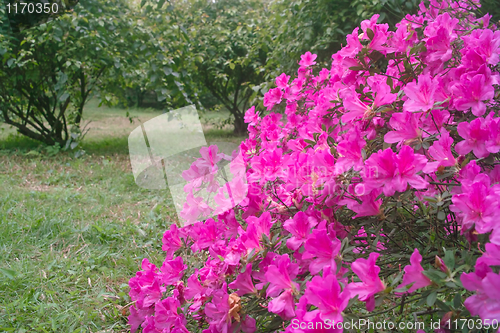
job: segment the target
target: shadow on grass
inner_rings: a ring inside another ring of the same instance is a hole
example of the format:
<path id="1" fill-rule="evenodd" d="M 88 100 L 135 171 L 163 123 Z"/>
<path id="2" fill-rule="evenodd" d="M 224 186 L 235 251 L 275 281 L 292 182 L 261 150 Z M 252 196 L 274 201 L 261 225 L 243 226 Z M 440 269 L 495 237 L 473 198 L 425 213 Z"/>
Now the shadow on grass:
<path id="1" fill-rule="evenodd" d="M 115 154 L 126 155 L 129 153 L 128 144 L 128 137 L 108 137 L 110 138 L 92 139 L 87 139 L 82 142 L 82 148 L 85 152 L 89 154 L 104 155 L 111 155 Z"/>
<path id="2" fill-rule="evenodd" d="M 15 152 L 24 153 L 32 150 L 41 149 L 44 145 L 40 142 L 36 141 L 27 137 L 16 134 L 12 134 L 0 139 L 0 150 L 5 153 L 17 153 Z"/>
<path id="3" fill-rule="evenodd" d="M 20 135 L 10 135 L 4 138 L 0 138 L 0 153 L 4 155 L 17 154 L 22 155 L 39 153 L 42 155 L 46 154 L 51 147 L 50 147 L 43 143 Z M 127 137 L 111 137 L 109 138 L 84 140 L 81 145 L 81 148 L 88 154 L 104 155 L 123 154 L 128 154 L 128 141 Z M 60 150 L 61 155 L 62 154 L 74 155 L 74 152 Z M 75 152 L 78 150 L 76 147 Z"/>
<path id="4" fill-rule="evenodd" d="M 115 154 L 124 155 L 128 155 L 129 151 L 128 146 L 128 137 L 124 136 L 119 137 L 99 138 L 87 138 L 82 142 L 81 147 L 87 154 L 104 155 L 111 155 Z M 47 145 L 18 134 L 12 134 L 4 138 L 0 138 L 0 152 L 3 154 L 28 154 L 33 151 L 43 154 L 47 153 Z M 246 138 L 243 136 L 236 136 L 232 130 L 209 129 L 204 132 L 208 144 L 221 141 L 239 143 Z M 61 150 L 61 154 L 66 154 L 73 155 L 73 152 L 69 151 L 65 152 Z"/>
<path id="5" fill-rule="evenodd" d="M 128 137 L 111 137 L 109 138 L 95 139 L 91 138 L 86 140 L 82 143 L 82 148 L 89 154 L 103 155 L 120 154 L 129 154 L 128 143 Z M 237 136 L 230 130 L 223 130 L 211 129 L 204 132 L 208 145 L 212 142 L 225 141 L 233 142 L 238 144 L 246 138 L 242 136 Z"/>
<path id="6" fill-rule="evenodd" d="M 227 141 L 236 143 L 240 143 L 241 142 L 249 136 L 241 136 L 235 135 L 233 131 L 232 130 L 224 129 L 210 129 L 204 131 L 205 137 L 209 145 L 211 141 L 212 142 L 223 141 Z"/>

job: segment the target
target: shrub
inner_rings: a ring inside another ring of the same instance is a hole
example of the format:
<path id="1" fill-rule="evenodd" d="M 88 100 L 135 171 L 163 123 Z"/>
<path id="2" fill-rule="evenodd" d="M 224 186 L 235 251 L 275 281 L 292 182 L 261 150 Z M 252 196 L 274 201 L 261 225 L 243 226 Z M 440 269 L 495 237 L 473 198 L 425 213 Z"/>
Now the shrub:
<path id="1" fill-rule="evenodd" d="M 308 52 L 301 56 L 296 79 L 282 73 L 264 99 L 267 115 L 252 108 L 245 113 L 250 137 L 240 145 L 241 154 L 230 165 L 235 169 L 245 167 L 246 173 L 229 181 L 232 195 L 247 193 L 245 199 L 228 211 L 224 187 L 210 186 L 218 195 L 217 207 L 205 205 L 196 194 L 203 181 L 215 185 L 209 174 L 215 172 L 217 161 L 226 158 L 215 146 L 205 150 L 186 175 L 186 179 L 198 178 L 185 187 L 189 199 L 181 216 L 191 222 L 183 228 L 174 224 L 162 236 L 166 258 L 160 269 L 144 258 L 141 270 L 130 281 L 130 296 L 134 302 L 129 319 L 133 332 L 141 326 L 144 332 L 275 332 L 330 332 L 336 329 L 315 330 L 310 327 L 367 318 L 374 322 L 401 322 L 416 319 L 437 325 L 437 329 L 464 328 L 460 320 L 479 316 L 482 327 L 500 320 L 500 224 L 500 167 L 498 160 L 500 148 L 499 85 L 500 34 L 486 16 L 476 19 L 468 2 L 433 1 L 420 4 L 418 15 L 408 15 L 390 32 L 387 24 L 377 24 L 378 14 L 365 21 L 347 37 L 347 45 L 333 55 L 331 68 L 315 68 L 316 55 Z"/>

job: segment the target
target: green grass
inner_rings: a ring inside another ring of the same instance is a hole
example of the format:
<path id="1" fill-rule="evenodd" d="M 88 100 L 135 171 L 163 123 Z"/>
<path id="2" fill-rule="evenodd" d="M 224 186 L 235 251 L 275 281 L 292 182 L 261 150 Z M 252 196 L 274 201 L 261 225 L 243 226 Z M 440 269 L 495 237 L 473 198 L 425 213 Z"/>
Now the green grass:
<path id="1" fill-rule="evenodd" d="M 77 159 L 69 151 L 50 156 L 45 147 L 34 141 L 11 134 L 0 136 L 0 280 L 0 332 L 118 332 L 127 331 L 126 319 L 130 302 L 128 295 L 128 279 L 135 274 L 143 257 L 147 257 L 160 266 L 165 256 L 161 250 L 161 235 L 177 217 L 168 191 L 150 191 L 141 189 L 135 184 L 128 159 L 127 132 L 139 125 L 135 122 L 126 128 L 117 118 L 124 117 L 126 111 L 118 109 L 100 109 L 91 103 L 84 116 L 94 124 L 82 146 L 87 154 Z M 207 141 L 226 141 L 239 142 L 243 138 L 233 137 L 230 131 L 208 129 Z M 160 113 L 150 110 L 132 110 L 131 115 L 143 121 L 151 118 Z"/>

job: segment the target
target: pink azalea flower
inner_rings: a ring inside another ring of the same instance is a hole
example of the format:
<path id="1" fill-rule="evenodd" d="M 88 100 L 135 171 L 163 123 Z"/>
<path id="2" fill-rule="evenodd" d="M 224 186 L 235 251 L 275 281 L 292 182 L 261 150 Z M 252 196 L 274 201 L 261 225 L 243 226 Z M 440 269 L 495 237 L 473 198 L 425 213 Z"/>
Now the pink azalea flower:
<path id="1" fill-rule="evenodd" d="M 136 301 L 136 306 L 140 309 L 149 307 L 160 300 L 162 291 L 160 287 L 160 278 L 158 274 L 158 270 L 155 265 L 150 263 L 148 259 L 144 258 L 142 262 L 142 271 L 137 272 L 135 277 L 131 278 L 129 282 L 130 291 L 129 294 L 132 300 Z"/>
<path id="2" fill-rule="evenodd" d="M 451 59 L 452 52 L 451 47 L 451 41 L 450 37 L 448 33 L 445 28 L 441 28 L 437 30 L 434 36 L 427 38 L 426 42 L 427 50 L 427 58 L 429 62 L 439 61 L 443 62 L 447 61 Z"/>
<path id="3" fill-rule="evenodd" d="M 448 28 L 438 25 L 439 19 L 434 22 L 437 26 L 437 28 L 429 26 L 425 29 L 426 35 L 430 37 L 425 39 L 426 41 L 426 45 L 428 50 L 427 54 L 427 58 L 429 62 L 445 62 L 451 59 L 452 53 L 451 44 L 452 40 L 456 38 L 456 34 L 452 32 L 452 28 Z M 440 18 L 443 17 L 450 19 L 449 14 L 445 13 L 444 15 L 440 15 Z M 458 21 L 455 17 L 452 21 L 453 26 Z M 431 34 L 429 34 L 429 30 L 433 30 Z"/>
<path id="4" fill-rule="evenodd" d="M 280 296 L 275 298 L 269 302 L 268 307 L 269 311 L 277 314 L 285 320 L 288 320 L 295 317 L 295 304 L 291 289 L 286 289 Z"/>
<path id="5" fill-rule="evenodd" d="M 268 91 L 264 96 L 263 105 L 268 109 L 266 110 L 271 110 L 273 106 L 280 103 L 283 96 L 283 91 L 279 88 L 273 88 Z"/>
<path id="6" fill-rule="evenodd" d="M 341 92 L 341 96 L 343 100 L 343 104 L 346 111 L 341 118 L 342 122 L 347 123 L 357 119 L 365 119 L 372 112 L 372 108 L 370 104 L 366 102 L 360 100 L 358 94 L 353 86 Z"/>
<path id="7" fill-rule="evenodd" d="M 363 47 L 359 40 L 359 28 L 357 27 L 353 30 L 352 34 L 347 35 L 346 40 L 347 38 L 347 45 L 341 49 L 338 53 L 341 57 L 346 57 L 353 58 L 360 52 Z"/>
<path id="8" fill-rule="evenodd" d="M 257 291 L 252 281 L 251 275 L 252 273 L 252 264 L 248 263 L 246 267 L 245 272 L 238 274 L 236 280 L 229 284 L 230 289 L 238 290 L 237 293 L 240 297 L 246 294 L 256 293 Z"/>
<path id="9" fill-rule="evenodd" d="M 337 146 L 337 152 L 340 156 L 334 166 L 335 168 L 335 173 L 339 174 L 349 170 L 349 169 L 354 168 L 354 170 L 361 170 L 364 165 L 362 150 L 366 146 L 366 142 L 361 134 L 359 127 L 355 126 L 350 129 L 344 136 L 343 140 L 340 141 Z"/>
<path id="10" fill-rule="evenodd" d="M 182 257 L 178 256 L 173 260 L 165 260 L 161 268 L 162 275 L 161 273 L 162 282 L 167 285 L 173 285 L 181 279 L 184 273 L 184 271 L 188 266 L 184 265 Z"/>
<path id="11" fill-rule="evenodd" d="M 423 74 L 419 76 L 417 83 L 413 82 L 408 83 L 404 89 L 405 94 L 408 96 L 408 100 L 404 103 L 403 107 L 404 111 L 413 112 L 418 112 L 431 110 L 436 102 L 440 100 L 436 100 L 438 87 L 437 81 L 432 78 L 429 74 Z"/>
<path id="12" fill-rule="evenodd" d="M 443 109 L 435 109 L 426 114 L 419 119 L 422 121 L 422 131 L 424 132 L 423 136 L 427 136 L 428 134 L 432 135 L 433 134 L 438 134 L 443 127 L 448 123 L 450 118 L 450 114 L 447 110 Z"/>
<path id="13" fill-rule="evenodd" d="M 492 153 L 496 153 L 500 151 L 500 118 L 494 118 L 488 122 L 489 137 L 485 144 L 485 147 L 488 152 Z M 490 117 L 488 116 L 487 120 Z"/>
<path id="14" fill-rule="evenodd" d="M 391 117 L 389 123 L 393 130 L 387 133 L 384 137 L 384 141 L 388 143 L 392 143 L 407 144 L 414 140 L 422 137 L 422 132 L 421 128 L 422 124 L 420 120 L 420 114 L 416 114 L 411 112 L 404 112 L 400 113 L 394 113 Z"/>
<path id="15" fill-rule="evenodd" d="M 230 210 L 218 215 L 219 222 L 220 221 L 222 221 L 225 225 L 227 229 L 225 233 L 227 239 L 235 238 L 238 234 L 238 228 L 242 226 L 240 224 L 236 219 L 234 210 Z"/>
<path id="16" fill-rule="evenodd" d="M 472 161 L 465 166 L 465 167 L 460 170 L 459 175 L 461 179 L 461 181 L 469 181 L 470 184 L 474 181 L 475 177 L 481 173 L 481 167 L 477 164 L 476 160 L 472 160 Z"/>
<path id="17" fill-rule="evenodd" d="M 498 222 L 497 225 L 493 227 L 493 230 L 491 234 L 490 235 L 490 242 L 496 245 L 499 245 L 500 247 L 500 229 L 498 226 Z"/>
<path id="18" fill-rule="evenodd" d="M 397 30 L 388 41 L 393 50 L 397 52 L 406 53 L 409 47 L 411 47 L 416 39 L 415 33 L 413 35 L 410 27 L 409 29 L 409 24 L 404 20 L 401 22 L 396 24 Z"/>
<path id="19" fill-rule="evenodd" d="M 228 270 L 228 265 L 226 262 L 222 261 L 218 258 L 214 259 L 210 258 L 205 262 L 203 269 L 202 267 L 199 271 L 200 280 L 202 284 L 209 287 L 213 289 L 219 288 L 219 287 L 225 280 L 226 274 Z"/>
<path id="20" fill-rule="evenodd" d="M 466 35 L 462 37 L 465 43 L 465 51 L 472 50 L 480 56 L 484 62 L 488 64 L 493 65 L 497 64 L 500 60 L 499 53 L 500 55 L 500 31 L 493 31 L 489 29 L 483 29 L 479 30 L 474 30 L 472 34 L 469 36 Z"/>
<path id="21" fill-rule="evenodd" d="M 262 235 L 262 234 L 258 232 L 257 227 L 256 225 L 252 224 L 247 227 L 246 231 L 242 231 L 244 230 L 240 228 L 241 240 L 246 248 L 250 250 L 254 248 L 257 252 L 261 250 L 261 246 L 260 242 Z"/>
<path id="22" fill-rule="evenodd" d="M 308 67 L 316 64 L 316 62 L 314 61 L 317 57 L 317 55 L 315 54 L 311 54 L 311 52 L 307 51 L 305 54 L 301 55 L 301 60 L 299 63 L 300 66 Z"/>
<path id="23" fill-rule="evenodd" d="M 350 297 L 358 296 L 359 300 L 365 302 L 368 311 L 373 311 L 375 304 L 374 295 L 379 292 L 385 290 L 385 285 L 380 279 L 378 275 L 380 271 L 380 267 L 376 266 L 375 263 L 379 255 L 378 253 L 371 252 L 368 259 L 360 258 L 355 261 L 351 266 L 353 272 L 360 278 L 361 282 L 357 282 L 349 284 L 346 289 L 350 293 Z"/>
<path id="24" fill-rule="evenodd" d="M 457 110 L 466 111 L 471 109 L 473 114 L 478 117 L 484 115 L 486 108 L 484 101 L 488 101 L 492 99 L 495 91 L 492 85 L 486 83 L 486 79 L 484 75 L 480 74 L 476 74 L 473 78 L 469 79 L 466 75 L 462 75 L 459 86 L 457 86 L 454 90 L 455 97 L 454 104 Z"/>
<path id="25" fill-rule="evenodd" d="M 278 177 L 282 175 L 283 171 L 283 163 L 282 150 L 278 148 L 271 151 L 267 151 L 263 152 L 260 156 L 256 156 L 252 162 L 252 166 L 254 173 L 248 176 L 248 180 L 253 182 L 259 180 L 262 182 L 270 181 L 274 181 Z"/>
<path id="26" fill-rule="evenodd" d="M 479 259 L 477 259 L 476 265 L 485 264 L 489 266 L 500 266 L 500 245 L 490 243 L 485 244 L 486 250 L 483 254 Z"/>
<path id="27" fill-rule="evenodd" d="M 381 106 L 388 104 L 392 104 L 397 98 L 397 94 L 391 93 L 391 87 L 387 83 L 387 78 L 381 75 L 376 74 L 373 76 L 368 77 L 367 82 L 373 92 L 375 97 L 373 103 L 373 110 Z"/>
<path id="28" fill-rule="evenodd" d="M 258 112 L 255 112 L 255 106 L 253 106 L 250 108 L 245 112 L 244 121 L 250 125 L 255 125 L 260 119 Z"/>
<path id="29" fill-rule="evenodd" d="M 208 319 L 210 326 L 212 326 L 219 332 L 224 333 L 228 333 L 231 325 L 231 318 L 229 314 L 230 309 L 229 300 L 229 296 L 226 290 L 226 284 L 222 288 L 217 290 L 212 293 L 212 298 L 211 302 L 205 305 L 205 313 Z"/>
<path id="30" fill-rule="evenodd" d="M 215 222 L 211 217 L 204 222 L 198 222 L 192 225 L 191 235 L 195 241 L 191 247 L 194 253 L 207 248 L 213 244 L 219 239 L 221 226 L 220 223 Z"/>
<path id="31" fill-rule="evenodd" d="M 263 213 L 260 217 L 257 217 L 253 216 L 246 219 L 247 224 L 253 224 L 257 226 L 257 232 L 262 235 L 270 236 L 270 230 L 274 223 L 271 217 L 270 211 L 269 213 L 268 211 Z"/>
<path id="32" fill-rule="evenodd" d="M 322 83 L 329 78 L 330 72 L 327 68 L 322 68 L 320 72 L 317 79 L 318 79 L 318 83 L 320 84 Z"/>
<path id="33" fill-rule="evenodd" d="M 265 274 L 265 278 L 270 284 L 266 292 L 268 296 L 274 296 L 284 289 L 287 290 L 289 289 L 293 291 L 300 289 L 299 285 L 292 280 L 296 277 L 298 265 L 291 262 L 288 254 L 286 254 L 281 256 L 277 264 L 269 265 Z"/>
<path id="34" fill-rule="evenodd" d="M 498 197 L 490 188 L 490 181 L 488 176 L 484 174 L 477 175 L 471 185 L 465 183 L 462 187 L 463 193 L 452 196 L 453 205 L 450 205 L 450 210 L 460 214 L 464 221 L 463 225 L 465 228 L 469 228 L 474 224 L 477 232 L 484 233 L 491 231 L 497 221 L 498 201 Z"/>
<path id="35" fill-rule="evenodd" d="M 312 275 L 318 274 L 326 266 L 336 267 L 336 263 L 335 260 L 341 248 L 341 242 L 334 234 L 328 233 L 323 229 L 314 229 L 312 233 L 304 244 L 305 250 L 302 260 L 313 259 L 310 264 L 309 268 Z"/>
<path id="36" fill-rule="evenodd" d="M 154 319 L 155 323 L 155 328 L 161 331 L 165 330 L 170 331 L 172 327 L 178 319 L 185 319 L 178 314 L 178 308 L 180 307 L 180 303 L 173 297 L 169 297 L 155 304 L 155 315 Z M 184 325 L 181 323 L 182 327 Z"/>
<path id="37" fill-rule="evenodd" d="M 179 236 L 180 234 L 179 230 L 174 222 L 170 225 L 170 229 L 165 232 L 162 239 L 162 244 L 163 242 L 162 249 L 164 251 L 166 251 L 166 259 L 172 259 L 175 252 L 183 246 L 183 244 Z"/>
<path id="38" fill-rule="evenodd" d="M 241 322 L 241 329 L 243 332 L 244 333 L 252 333 L 256 332 L 256 320 L 251 317 L 248 315 L 246 315 L 244 319 Z"/>
<path id="39" fill-rule="evenodd" d="M 136 332 L 138 328 L 144 321 L 146 317 L 153 315 L 154 311 L 153 307 L 149 307 L 141 309 L 137 309 L 135 305 L 134 305 L 130 307 L 130 314 L 128 317 L 128 323 L 131 327 L 130 329 L 132 333 Z"/>
<path id="40" fill-rule="evenodd" d="M 248 184 L 245 176 L 238 176 L 233 173 L 233 179 L 226 183 L 218 189 L 218 191 L 214 198 L 215 203 L 218 205 L 213 213 L 218 214 L 228 211 L 232 208 L 241 203 L 245 199 L 248 192 Z"/>
<path id="41" fill-rule="evenodd" d="M 222 256 L 224 257 L 224 260 L 228 265 L 237 266 L 239 265 L 241 257 L 247 254 L 247 249 L 243 242 L 241 238 L 236 239 L 231 241 L 227 246 L 227 248 L 225 244 L 220 244 L 220 247 L 223 249 L 224 253 Z"/>
<path id="42" fill-rule="evenodd" d="M 428 173 L 436 171 L 438 167 L 442 166 L 443 167 L 453 166 L 456 164 L 456 160 L 451 151 L 451 147 L 453 143 L 453 139 L 449 135 L 448 131 L 442 128 L 440 133 L 441 133 L 439 140 L 435 141 L 429 149 L 429 154 L 437 161 L 427 163 L 423 170 L 426 173 Z"/>
<path id="43" fill-rule="evenodd" d="M 259 264 L 259 270 L 253 272 L 252 277 L 257 280 L 261 281 L 261 283 L 257 284 L 256 287 L 260 291 L 268 281 L 266 280 L 265 273 L 266 273 L 269 266 L 270 265 L 275 263 L 275 260 L 277 260 L 281 257 L 279 256 L 273 252 L 268 252 L 264 258 Z M 290 269 L 291 268 L 289 265 L 289 274 L 295 274 Z M 275 294 L 275 296 L 279 294 L 279 292 Z"/>
<path id="44" fill-rule="evenodd" d="M 473 316 L 479 315 L 482 320 L 496 321 L 500 321 L 500 275 L 493 273 L 489 267 L 483 263 L 476 266 L 476 272 L 461 275 L 460 279 L 465 289 L 472 291 L 476 291 L 475 295 L 471 296 L 465 300 L 464 304 L 471 314 Z"/>
<path id="45" fill-rule="evenodd" d="M 406 191 L 408 184 L 414 188 L 418 189 L 422 189 L 426 188 L 428 183 L 416 173 L 422 170 L 426 164 L 427 160 L 423 155 L 413 153 L 413 148 L 404 145 L 397 156 L 390 148 L 371 155 L 369 159 L 365 161 L 365 177 L 364 182 L 367 192 L 372 189 L 382 187 L 383 191 L 386 196 L 392 196 L 397 191 L 402 192 Z"/>
<path id="46" fill-rule="evenodd" d="M 289 76 L 284 73 L 281 74 L 281 75 L 276 78 L 275 82 L 277 87 L 281 89 L 284 89 L 288 87 L 288 83 L 290 79 L 290 76 Z"/>
<path id="47" fill-rule="evenodd" d="M 317 225 L 317 220 L 312 217 L 308 217 L 304 212 L 300 211 L 291 219 L 287 220 L 284 224 L 284 229 L 290 232 L 294 236 L 286 241 L 287 246 L 292 250 L 296 250 L 305 242 L 307 238 L 310 233 L 310 229 Z"/>
<path id="48" fill-rule="evenodd" d="M 361 22 L 361 27 L 364 32 L 363 39 L 370 39 L 371 41 L 368 46 L 369 49 L 376 50 L 380 51 L 384 53 L 386 51 L 386 47 L 383 46 L 386 42 L 389 35 L 388 30 L 390 25 L 386 24 L 375 24 L 380 16 L 379 14 L 374 14 L 370 20 L 365 20 Z M 372 38 L 368 36 L 367 29 L 371 29 L 373 33 L 373 37 Z"/>
<path id="49" fill-rule="evenodd" d="M 297 73 L 297 78 L 302 79 L 304 79 L 312 73 L 312 70 L 306 67 L 302 66 L 298 68 Z"/>
<path id="50" fill-rule="evenodd" d="M 350 298 L 349 291 L 342 291 L 335 275 L 328 270 L 324 273 L 323 277 L 317 276 L 313 277 L 313 279 L 306 284 L 306 290 L 304 296 L 307 300 L 308 303 L 318 307 L 320 319 L 324 321 L 328 320 L 338 322 L 342 322 L 343 320 L 341 313 L 346 307 Z"/>
<path id="51" fill-rule="evenodd" d="M 141 326 L 142 328 L 142 332 L 145 333 L 161 333 L 161 331 L 155 328 L 154 316 L 147 316 Z"/>
<path id="52" fill-rule="evenodd" d="M 186 322 L 184 317 L 178 316 L 175 321 L 172 327 L 171 332 L 172 333 L 190 333 L 186 327 L 185 328 Z"/>
<path id="53" fill-rule="evenodd" d="M 410 258 L 410 265 L 408 265 L 404 268 L 405 274 L 404 274 L 402 283 L 397 287 L 398 289 L 413 283 L 413 284 L 407 292 L 411 293 L 416 290 L 431 285 L 431 280 L 422 273 L 424 270 L 421 265 L 422 257 L 416 248 Z"/>
<path id="54" fill-rule="evenodd" d="M 217 163 L 224 159 L 229 159 L 226 155 L 218 152 L 218 148 L 216 145 L 212 145 L 208 147 L 201 147 L 200 152 L 201 157 L 195 162 L 196 165 L 203 175 L 208 174 L 214 173 L 218 170 Z"/>
<path id="55" fill-rule="evenodd" d="M 361 183 L 356 186 L 354 191 L 358 199 L 362 201 L 360 203 L 356 200 L 349 198 L 345 198 L 338 202 L 340 205 L 347 204 L 347 208 L 357 213 L 353 218 L 361 217 L 366 216 L 375 216 L 381 213 L 380 207 L 383 200 L 376 198 L 383 192 L 379 189 L 375 189 L 371 191 L 367 194 L 364 188 L 364 184 Z"/>
<path id="56" fill-rule="evenodd" d="M 331 323 L 323 321 L 320 317 L 320 314 L 318 310 L 307 312 L 307 297 L 301 297 L 299 301 L 296 305 L 296 316 L 291 324 L 286 328 L 285 333 L 342 333 L 343 329 L 337 329 L 336 327 L 330 328 L 326 328 L 333 325 Z"/>
<path id="57" fill-rule="evenodd" d="M 200 308 L 208 296 L 211 294 L 212 290 L 208 288 L 203 287 L 198 279 L 198 272 L 193 273 L 188 279 L 188 286 L 185 290 L 184 295 L 186 299 L 191 300 L 192 298 L 192 303 L 189 309 L 193 312 L 197 312 Z"/>
<path id="58" fill-rule="evenodd" d="M 192 193 L 188 193 L 186 201 L 183 206 L 183 210 L 179 213 L 179 217 L 185 220 L 185 224 L 188 225 L 195 223 L 197 220 L 201 220 L 203 217 L 207 217 L 211 215 L 212 210 L 204 200 L 203 197 L 195 197 Z"/>

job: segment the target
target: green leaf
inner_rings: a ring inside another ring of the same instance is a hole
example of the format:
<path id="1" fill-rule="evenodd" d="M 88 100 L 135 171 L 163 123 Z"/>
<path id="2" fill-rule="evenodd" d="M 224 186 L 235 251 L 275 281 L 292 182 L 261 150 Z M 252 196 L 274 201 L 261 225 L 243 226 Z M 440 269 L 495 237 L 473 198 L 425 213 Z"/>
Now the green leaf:
<path id="1" fill-rule="evenodd" d="M 461 308 L 462 302 L 462 297 L 461 293 L 457 293 L 456 295 L 455 293 L 455 296 L 453 300 L 453 306 L 457 309 Z"/>
<path id="2" fill-rule="evenodd" d="M 427 305 L 429 306 L 433 306 L 437 298 L 437 292 L 435 291 L 431 293 L 428 296 L 426 302 L 427 300 Z"/>
<path id="3" fill-rule="evenodd" d="M 393 281 L 392 280 L 391 286 L 394 286 L 402 279 L 403 273 L 404 272 L 400 272 Z"/>
<path id="4" fill-rule="evenodd" d="M 446 278 L 446 274 L 443 273 L 439 271 L 431 269 L 432 270 L 423 271 L 422 273 L 426 276 L 432 281 L 439 284 L 442 283 L 443 279 Z"/>
<path id="5" fill-rule="evenodd" d="M 65 102 L 68 98 L 70 96 L 69 93 L 65 92 L 59 99 L 61 102 Z"/>
<path id="6" fill-rule="evenodd" d="M 12 280 L 16 279 L 14 278 L 19 274 L 16 271 L 9 269 L 4 268 L 0 268 L 0 273 L 1 273 L 8 278 Z"/>
<path id="7" fill-rule="evenodd" d="M 441 301 L 442 300 L 437 299 L 436 302 L 435 302 L 438 307 L 443 310 L 447 312 L 448 312 L 452 310 L 448 305 Z"/>
<path id="8" fill-rule="evenodd" d="M 451 271 L 454 269 L 455 265 L 455 258 L 454 251 L 448 250 L 446 250 L 445 253 L 444 259 L 445 264 L 450 271 Z"/>

